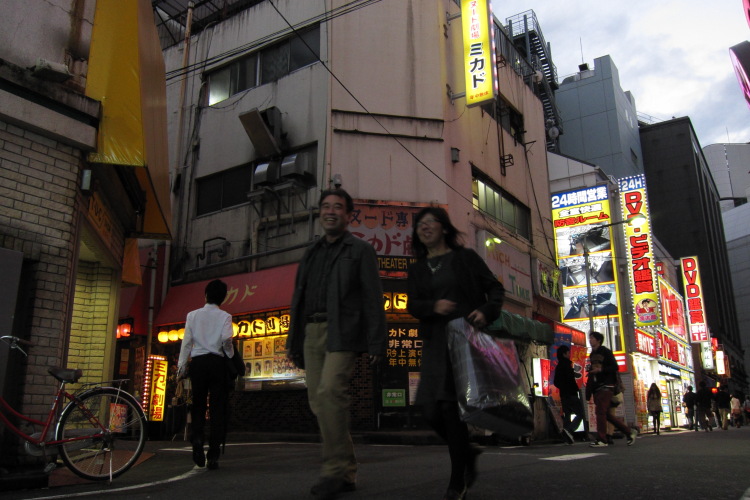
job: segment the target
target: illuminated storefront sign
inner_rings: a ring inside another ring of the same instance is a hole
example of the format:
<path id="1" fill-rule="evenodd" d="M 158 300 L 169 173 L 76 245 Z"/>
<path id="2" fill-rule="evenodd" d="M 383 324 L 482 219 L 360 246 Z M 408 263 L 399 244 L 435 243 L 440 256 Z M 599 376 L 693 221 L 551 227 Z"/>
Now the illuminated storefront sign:
<path id="1" fill-rule="evenodd" d="M 589 332 L 589 315 L 593 316 L 594 328 L 607 338 L 605 344 L 616 352 L 624 352 L 623 334 L 620 327 L 621 323 L 617 275 L 614 271 L 615 250 L 611 242 L 611 227 L 596 227 L 611 223 L 611 210 L 607 185 L 558 193 L 552 196 L 552 216 L 555 238 L 556 254 L 563 291 L 562 323 L 581 331 Z M 587 289 L 587 275 L 591 285 L 592 299 L 592 309 L 590 312 Z M 589 269 L 585 266 L 584 243 L 589 252 Z"/>
<path id="2" fill-rule="evenodd" d="M 683 278 L 685 299 L 687 308 L 688 322 L 691 343 L 704 342 L 708 342 L 710 338 L 706 321 L 703 300 L 702 287 L 697 256 L 683 257 L 680 259 Z"/>
<path id="3" fill-rule="evenodd" d="M 663 331 L 660 331 L 656 334 L 659 340 L 658 351 L 660 357 L 673 363 L 678 364 L 684 367 L 688 366 L 686 346 L 677 340 L 671 337 Z"/>
<path id="4" fill-rule="evenodd" d="M 534 381 L 534 394 L 537 396 L 546 397 L 550 395 L 550 360 L 545 358 L 533 358 L 532 362 Z"/>
<path id="5" fill-rule="evenodd" d="M 370 243 L 376 251 L 380 275 L 384 277 L 406 278 L 408 267 L 415 259 L 412 254 L 411 242 L 412 238 L 414 217 L 426 204 L 410 204 L 394 202 L 374 203 L 365 203 L 355 202 L 349 229 L 354 236 Z"/>
<path id="6" fill-rule="evenodd" d="M 663 327 L 671 333 L 687 342 L 688 338 L 687 329 L 685 321 L 685 311 L 683 299 L 672 286 L 660 277 L 658 280 L 659 286 L 659 294 L 661 302 L 662 322 Z"/>
<path id="7" fill-rule="evenodd" d="M 554 267 L 550 266 L 535 257 L 532 261 L 532 266 L 533 282 L 535 287 L 534 291 L 539 296 L 556 303 L 561 307 L 563 304 L 562 289 L 560 279 L 561 274 L 559 269 Z"/>
<path id="8" fill-rule="evenodd" d="M 639 329 L 635 329 L 635 344 L 636 350 L 649 356 L 656 358 L 657 356 L 657 350 L 656 341 L 652 335 L 646 333 Z"/>
<path id="9" fill-rule="evenodd" d="M 475 106 L 490 100 L 494 100 L 497 93 L 497 82 L 494 39 L 492 32 L 492 18 L 490 0 L 461 0 L 461 13 L 463 33 L 464 61 L 464 66 L 466 86 L 465 95 L 467 106 Z"/>
<path id="10" fill-rule="evenodd" d="M 162 421 L 164 417 L 166 387 L 168 375 L 168 364 L 165 356 L 152 355 L 147 358 L 145 373 L 143 380 L 142 395 L 142 405 L 147 413 L 149 421 Z"/>
<path id="11" fill-rule="evenodd" d="M 701 356 L 702 363 L 704 369 L 708 370 L 712 370 L 715 368 L 713 356 L 713 350 L 710 342 L 700 342 Z"/>
<path id="12" fill-rule="evenodd" d="M 658 289 L 656 281 L 657 276 L 652 249 L 650 222 L 647 200 L 645 179 L 643 175 L 619 179 L 623 216 L 624 220 L 630 220 L 637 217 L 645 218 L 645 222 L 639 225 L 631 224 L 623 224 L 629 269 L 630 287 L 633 300 L 635 326 L 655 326 L 660 323 L 659 300 Z"/>
<path id="13" fill-rule="evenodd" d="M 716 366 L 716 373 L 719 375 L 726 375 L 725 362 L 725 358 L 723 350 L 717 350 L 715 354 Z"/>

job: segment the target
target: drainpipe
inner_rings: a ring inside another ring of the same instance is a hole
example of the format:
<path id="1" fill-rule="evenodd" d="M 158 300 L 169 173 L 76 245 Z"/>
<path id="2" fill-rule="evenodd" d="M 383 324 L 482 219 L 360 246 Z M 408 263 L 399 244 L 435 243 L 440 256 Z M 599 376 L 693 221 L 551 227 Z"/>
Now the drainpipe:
<path id="1" fill-rule="evenodd" d="M 154 241 L 150 262 L 150 284 L 148 308 L 147 338 L 146 345 L 146 361 L 151 354 L 151 350 L 153 334 L 154 310 L 155 284 L 157 272 L 158 256 L 158 246 L 156 241 Z"/>

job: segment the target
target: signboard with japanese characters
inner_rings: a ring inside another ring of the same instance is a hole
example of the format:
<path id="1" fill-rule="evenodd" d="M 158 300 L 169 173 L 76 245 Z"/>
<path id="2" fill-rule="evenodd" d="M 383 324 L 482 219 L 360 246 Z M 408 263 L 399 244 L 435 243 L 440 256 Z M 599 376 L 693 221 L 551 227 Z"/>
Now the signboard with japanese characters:
<path id="1" fill-rule="evenodd" d="M 467 106 L 475 106 L 496 98 L 497 92 L 497 71 L 495 63 L 495 52 L 494 39 L 492 31 L 492 18 L 490 0 L 461 0 L 461 16 L 463 33 L 464 67 L 466 87 L 465 94 Z"/>
<path id="2" fill-rule="evenodd" d="M 411 243 L 414 217 L 426 205 L 391 202 L 378 203 L 376 202 L 368 203 L 358 201 L 354 202 L 354 209 L 349 227 L 349 231 L 355 236 L 368 242 L 373 246 L 377 254 L 379 268 L 381 277 L 406 278 L 408 267 L 415 259 L 412 255 Z"/>
<path id="3" fill-rule="evenodd" d="M 645 175 L 641 175 L 624 178 L 619 180 L 620 192 L 620 200 L 624 220 L 631 220 L 636 217 L 643 219 L 641 224 L 623 224 L 629 271 L 629 278 L 634 311 L 634 323 L 636 327 L 656 326 L 661 323 L 658 288 L 656 280 L 658 275 L 656 271 L 651 238 L 650 221 L 647 199 Z"/>
<path id="4" fill-rule="evenodd" d="M 705 310 L 703 302 L 703 296 L 702 285 L 697 256 L 689 256 L 680 258 L 684 292 L 687 311 L 688 326 L 690 334 L 690 343 L 710 342 L 710 337 L 706 320 Z"/>
<path id="5" fill-rule="evenodd" d="M 658 278 L 659 288 L 659 293 L 661 304 L 662 324 L 664 329 L 687 342 L 688 338 L 685 317 L 685 309 L 682 296 L 665 280 L 660 277 Z"/>
<path id="6" fill-rule="evenodd" d="M 590 331 L 589 316 L 593 319 L 594 327 L 608 338 L 604 343 L 618 353 L 624 349 L 624 341 L 620 327 L 619 285 L 614 271 L 615 251 L 611 241 L 611 210 L 607 185 L 588 188 L 558 193 L 552 196 L 552 213 L 557 259 L 563 291 L 562 321 L 573 328 L 586 332 Z M 587 287 L 587 279 L 590 284 L 592 297 L 590 301 Z M 587 269 L 584 249 L 588 249 L 589 256 Z"/>
<path id="7" fill-rule="evenodd" d="M 151 389 L 149 401 L 149 421 L 162 421 L 164 417 L 166 390 L 168 371 L 168 362 L 164 359 L 152 359 L 151 384 Z"/>

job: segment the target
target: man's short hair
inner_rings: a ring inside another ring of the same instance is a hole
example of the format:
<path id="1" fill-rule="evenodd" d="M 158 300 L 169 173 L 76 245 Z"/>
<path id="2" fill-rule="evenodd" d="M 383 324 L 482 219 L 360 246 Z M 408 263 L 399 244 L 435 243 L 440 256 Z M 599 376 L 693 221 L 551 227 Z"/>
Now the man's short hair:
<path id="1" fill-rule="evenodd" d="M 562 345 L 558 347 L 557 352 L 557 358 L 561 360 L 562 356 L 570 351 L 570 348 L 566 345 Z"/>
<path id="2" fill-rule="evenodd" d="M 594 337 L 600 344 L 603 344 L 604 338 L 603 334 L 602 334 L 599 332 L 595 331 L 591 331 L 589 335 Z"/>
<path id="3" fill-rule="evenodd" d="M 206 285 L 205 292 L 206 298 L 206 302 L 210 304 L 220 305 L 225 299 L 227 294 L 227 285 L 222 281 L 217 279 L 210 282 Z"/>
<path id="4" fill-rule="evenodd" d="M 320 196 L 318 205 L 320 206 L 325 198 L 329 196 L 336 196 L 341 198 L 345 200 L 346 208 L 346 213 L 351 213 L 354 209 L 353 199 L 348 192 L 341 188 L 337 188 L 333 189 L 327 189 L 322 191 Z"/>
<path id="5" fill-rule="evenodd" d="M 691 385 L 690 385 L 686 388 L 690 391 L 693 390 L 693 386 Z"/>

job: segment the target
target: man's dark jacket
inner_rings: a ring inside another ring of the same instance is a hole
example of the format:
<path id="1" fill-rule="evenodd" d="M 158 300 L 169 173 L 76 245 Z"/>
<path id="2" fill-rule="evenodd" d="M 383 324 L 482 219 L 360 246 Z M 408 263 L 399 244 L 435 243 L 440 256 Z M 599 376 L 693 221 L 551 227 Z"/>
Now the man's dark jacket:
<path id="1" fill-rule="evenodd" d="M 327 348 L 328 352 L 346 351 L 384 356 L 386 346 L 386 326 L 383 295 L 375 250 L 370 244 L 354 236 L 346 231 L 334 255 L 328 284 L 326 301 L 327 317 Z M 306 320 L 305 315 L 305 294 L 309 271 L 309 263 L 314 252 L 322 249 L 324 236 L 307 249 L 298 268 L 291 308 L 291 321 L 287 342 L 287 351 L 301 360 L 303 353 Z"/>
<path id="2" fill-rule="evenodd" d="M 559 358 L 555 369 L 554 382 L 555 387 L 559 389 L 561 397 L 563 398 L 579 394 L 579 388 L 575 378 L 575 374 L 572 361 L 566 358 Z"/>

